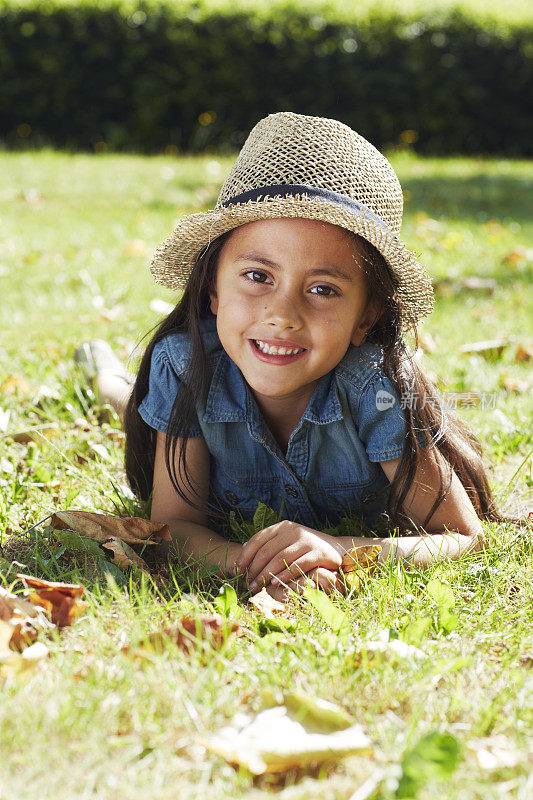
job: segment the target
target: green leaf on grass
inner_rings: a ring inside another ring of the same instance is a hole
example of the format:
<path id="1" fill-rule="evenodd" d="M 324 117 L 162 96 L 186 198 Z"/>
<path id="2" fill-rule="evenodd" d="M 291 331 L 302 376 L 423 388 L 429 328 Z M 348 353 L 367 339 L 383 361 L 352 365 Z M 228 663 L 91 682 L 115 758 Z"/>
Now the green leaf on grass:
<path id="1" fill-rule="evenodd" d="M 278 516 L 276 512 L 266 504 L 259 502 L 258 506 L 254 514 L 253 521 L 254 528 L 257 532 L 277 523 L 278 521 Z"/>
<path id="2" fill-rule="evenodd" d="M 81 536 L 81 535 L 74 531 L 68 530 L 54 530 L 54 535 L 63 546 L 70 550 L 77 552 L 87 553 L 99 559 L 103 557 L 103 553 L 98 544 L 94 541 Z"/>
<path id="3" fill-rule="evenodd" d="M 447 634 L 454 630 L 458 626 L 459 622 L 458 618 L 453 612 L 455 600 L 454 594 L 452 588 L 447 584 L 439 580 L 434 578 L 427 585 L 426 589 L 428 593 L 436 603 L 438 607 L 438 628 Z"/>
<path id="4" fill-rule="evenodd" d="M 283 691 L 285 705 L 291 714 L 308 729 L 314 729 L 321 732 L 330 732 L 346 729 L 355 723 L 354 718 L 340 706 L 329 701 L 311 696 L 299 691 Z"/>
<path id="5" fill-rule="evenodd" d="M 124 573 L 115 565 L 105 559 L 101 558 L 98 563 L 98 570 L 106 580 L 110 575 L 119 587 L 124 586 L 128 584 L 128 579 Z"/>
<path id="6" fill-rule="evenodd" d="M 235 511 L 231 511 L 229 515 L 229 523 L 232 534 L 240 543 L 246 543 L 256 532 L 253 521 L 238 520 Z"/>
<path id="7" fill-rule="evenodd" d="M 316 609 L 325 621 L 337 635 L 347 633 L 349 628 L 349 620 L 345 613 L 334 604 L 323 591 L 308 587 L 304 589 L 303 595 Z"/>
<path id="8" fill-rule="evenodd" d="M 410 644 L 418 645 L 426 635 L 431 627 L 432 621 L 431 617 L 422 617 L 414 620 L 405 627 L 402 632 L 402 640 Z"/>
<path id="9" fill-rule="evenodd" d="M 264 618 L 259 621 L 258 627 L 260 635 L 263 636 L 273 632 L 285 632 L 289 633 L 295 631 L 295 625 L 285 618 L 280 617 L 276 618 Z"/>
<path id="10" fill-rule="evenodd" d="M 215 610 L 220 614 L 228 617 L 232 608 L 238 605 L 238 600 L 237 595 L 233 587 L 228 584 L 224 584 L 219 591 L 219 595 L 215 598 L 214 603 Z"/>
<path id="11" fill-rule="evenodd" d="M 436 603 L 439 608 L 451 609 L 454 607 L 455 599 L 452 588 L 447 584 L 433 577 L 427 584 L 426 589 L 428 593 Z"/>
<path id="12" fill-rule="evenodd" d="M 415 798 L 421 788 L 430 780 L 444 780 L 449 778 L 455 770 L 460 758 L 460 748 L 459 743 L 453 735 L 434 731 L 420 739 L 414 747 L 403 754 L 401 763 L 402 771 L 402 776 L 396 791 L 396 798 Z"/>
<path id="13" fill-rule="evenodd" d="M 458 617 L 449 610 L 447 609 L 439 609 L 438 620 L 439 628 L 446 634 L 450 633 L 458 627 L 459 621 Z"/>

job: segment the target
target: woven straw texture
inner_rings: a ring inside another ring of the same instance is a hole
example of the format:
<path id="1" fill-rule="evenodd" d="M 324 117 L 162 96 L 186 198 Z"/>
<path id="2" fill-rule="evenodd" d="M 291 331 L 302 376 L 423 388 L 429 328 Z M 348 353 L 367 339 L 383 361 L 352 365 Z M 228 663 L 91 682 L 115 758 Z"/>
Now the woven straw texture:
<path id="1" fill-rule="evenodd" d="M 360 234 L 379 250 L 401 281 L 397 293 L 402 305 L 402 324 L 415 324 L 430 313 L 433 307 L 433 292 L 428 273 L 398 237 L 402 222 L 403 196 L 399 181 L 390 163 L 373 145 L 347 126 L 334 120 L 281 112 L 264 118 L 251 131 L 223 186 L 214 210 L 190 215 L 181 220 L 171 236 L 158 247 L 152 261 L 151 270 L 156 282 L 173 289 L 184 288 L 198 255 L 218 236 L 243 224 L 261 219 L 291 217 L 322 220 Z M 293 196 L 261 198 L 222 207 L 223 203 L 248 190 L 285 184 L 301 185 L 333 191 L 361 203 L 381 218 L 386 228 L 335 203 L 301 194 Z"/>

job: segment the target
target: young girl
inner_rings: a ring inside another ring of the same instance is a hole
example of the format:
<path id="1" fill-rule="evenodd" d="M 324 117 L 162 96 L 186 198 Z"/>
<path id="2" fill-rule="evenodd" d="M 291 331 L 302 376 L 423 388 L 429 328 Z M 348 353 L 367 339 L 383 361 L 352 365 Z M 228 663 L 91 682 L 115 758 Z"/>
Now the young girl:
<path id="1" fill-rule="evenodd" d="M 405 559 L 420 567 L 483 547 L 482 520 L 499 520 L 481 461 L 481 445 L 464 423 L 441 406 L 435 388 L 413 359 L 405 338 L 432 309 L 432 288 L 427 273 L 399 238 L 403 205 L 401 186 L 388 160 L 362 137 L 338 121 L 279 112 L 260 121 L 252 130 L 223 187 L 215 210 L 187 216 L 156 252 L 151 269 L 157 282 L 184 292 L 176 308 L 164 319 L 147 347 L 125 413 L 126 469 L 131 488 L 144 500 L 152 493 L 151 519 L 168 523 L 177 549 L 230 572 L 244 571 L 253 590 L 263 585 L 276 598 L 311 581 L 330 592 L 345 550 L 368 542 L 355 524 L 343 537 L 320 532 L 349 514 L 381 534 L 382 558 Z M 243 544 L 227 539 L 220 531 L 231 510 L 244 519 L 251 519 L 260 500 L 276 510 L 281 521 L 265 528 Z M 394 528 L 411 535 L 390 536 Z"/>

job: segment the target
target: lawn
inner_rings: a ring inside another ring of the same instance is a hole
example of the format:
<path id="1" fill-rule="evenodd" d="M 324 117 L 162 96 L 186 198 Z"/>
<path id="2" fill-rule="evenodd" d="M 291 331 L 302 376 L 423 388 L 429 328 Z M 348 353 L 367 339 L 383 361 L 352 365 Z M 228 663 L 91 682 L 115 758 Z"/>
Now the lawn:
<path id="1" fill-rule="evenodd" d="M 459 748 L 459 760 L 445 787 L 435 769 L 422 778 L 430 756 L 421 757 L 419 798 L 526 798 L 532 794 L 531 629 L 533 560 L 530 534 L 507 525 L 485 525 L 490 547 L 484 553 L 420 573 L 387 567 L 373 575 L 360 593 L 336 601 L 349 621 L 350 635 L 341 637 L 309 602 L 295 597 L 289 602 L 294 630 L 269 631 L 241 594 L 229 616 L 237 617 L 246 634 L 217 651 L 184 653 L 170 646 L 148 657 L 134 658 L 131 649 L 148 633 L 188 613 L 211 613 L 221 580 L 200 565 L 162 564 L 154 578 L 111 572 L 102 561 L 67 550 L 43 520 L 55 510 L 73 508 L 131 515 L 144 513 L 126 487 L 122 467 L 123 439 L 118 419 L 107 408 L 99 408 L 72 363 L 74 346 L 86 338 L 105 337 L 134 368 L 145 334 L 161 319 L 152 300 L 174 301 L 173 294 L 154 283 L 147 267 L 153 250 L 181 214 L 211 206 L 231 162 L 214 154 L 191 158 L 1 152 L 0 336 L 0 578 L 3 586 L 23 587 L 13 579 L 15 571 L 84 584 L 89 608 L 72 627 L 46 640 L 51 656 L 25 678 L 0 678 L 0 797 L 108 798 L 118 792 L 128 798 L 254 798 L 268 792 L 284 798 L 349 798 L 369 775 L 383 774 L 371 798 L 401 797 L 398 780 L 409 751 L 428 733 L 448 733 Z M 458 405 L 458 413 L 472 426 L 483 446 L 491 483 L 501 510 L 524 515 L 532 508 L 531 364 L 533 301 L 530 291 L 532 272 L 531 162 L 483 159 L 420 159 L 407 151 L 389 154 L 406 194 L 402 237 L 427 266 L 436 287 L 436 310 L 421 327 L 421 365 L 436 376 L 452 404 L 469 392 L 478 405 Z M 199 739 L 228 722 L 236 711 L 258 711 L 264 688 L 289 688 L 337 702 L 361 724 L 373 744 L 373 755 L 347 757 L 320 771 L 291 773 L 279 783 L 235 769 L 202 747 Z M 391 636 L 415 643 L 427 657 L 360 657 L 367 642 L 389 628 Z M 427 582 L 433 579 L 451 587 L 456 628 L 449 631 Z M 498 338 L 502 346 L 487 352 L 464 354 L 460 346 Z M 416 620 L 428 620 L 415 636 Z"/>

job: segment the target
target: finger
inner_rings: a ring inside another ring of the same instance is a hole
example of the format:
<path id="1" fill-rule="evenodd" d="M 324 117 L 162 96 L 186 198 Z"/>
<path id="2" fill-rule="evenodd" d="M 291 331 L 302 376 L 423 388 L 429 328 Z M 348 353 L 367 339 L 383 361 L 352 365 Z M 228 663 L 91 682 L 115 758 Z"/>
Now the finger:
<path id="1" fill-rule="evenodd" d="M 243 544 L 240 554 L 236 562 L 236 566 L 239 571 L 245 571 L 250 563 L 253 559 L 260 548 L 275 535 L 277 526 L 281 523 L 277 523 L 274 525 L 263 529 L 251 537 L 247 542 Z"/>
<path id="2" fill-rule="evenodd" d="M 304 543 L 290 545 L 283 547 L 283 539 L 278 535 L 275 540 L 266 544 L 256 555 L 248 570 L 249 579 L 253 582 L 258 584 L 265 581 L 268 583 L 273 576 L 286 569 L 305 552 L 306 547 Z M 294 578 L 302 573 L 297 569 L 290 577 Z"/>
<path id="3" fill-rule="evenodd" d="M 324 558 L 324 554 L 318 551 L 312 550 L 306 552 L 296 559 L 289 563 L 287 567 L 280 572 L 274 573 L 275 577 L 270 580 L 274 583 L 286 583 L 292 579 L 296 578 L 303 573 L 309 574 L 316 568 L 324 566 L 325 563 L 329 565 L 333 566 L 330 561 Z"/>
<path id="4" fill-rule="evenodd" d="M 265 588 L 266 591 L 271 597 L 279 602 L 285 602 L 288 596 L 289 591 L 288 587 L 282 586 L 273 586 L 269 584 Z"/>
<path id="5" fill-rule="evenodd" d="M 309 588 L 317 588 L 315 581 L 308 575 L 304 575 L 296 580 L 289 583 L 287 586 L 298 594 L 303 594 L 304 589 Z"/>
<path id="6" fill-rule="evenodd" d="M 324 568 L 319 568 L 311 574 L 317 586 L 329 594 L 336 590 L 341 591 L 344 595 L 344 584 L 339 578 L 338 573 Z"/>
<path id="7" fill-rule="evenodd" d="M 315 588 L 315 582 L 308 576 L 304 576 L 296 581 L 292 581 L 287 584 L 275 586 L 269 584 L 266 588 L 267 593 L 275 599 L 284 602 L 289 598 L 291 592 L 301 595 L 306 587 Z"/>

